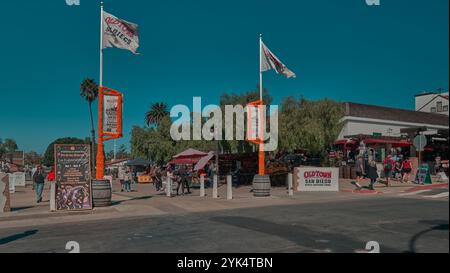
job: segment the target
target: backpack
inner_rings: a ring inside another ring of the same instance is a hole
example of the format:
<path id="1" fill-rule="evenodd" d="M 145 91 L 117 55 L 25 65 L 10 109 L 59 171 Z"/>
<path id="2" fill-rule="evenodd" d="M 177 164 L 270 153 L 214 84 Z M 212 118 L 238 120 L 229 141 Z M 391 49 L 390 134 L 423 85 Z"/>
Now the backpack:
<path id="1" fill-rule="evenodd" d="M 392 165 L 392 161 L 390 160 L 388 160 L 385 166 L 385 170 L 387 171 L 391 171 L 393 166 Z"/>

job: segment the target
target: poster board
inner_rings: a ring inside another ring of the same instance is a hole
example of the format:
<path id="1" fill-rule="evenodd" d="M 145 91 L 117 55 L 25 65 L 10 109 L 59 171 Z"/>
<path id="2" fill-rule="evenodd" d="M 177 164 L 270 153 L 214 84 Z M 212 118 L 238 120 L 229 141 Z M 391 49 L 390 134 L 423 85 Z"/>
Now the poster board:
<path id="1" fill-rule="evenodd" d="M 309 167 L 294 168 L 294 187 L 297 191 L 304 192 L 339 192 L 339 168 L 331 168 Z"/>
<path id="2" fill-rule="evenodd" d="M 4 173 L 0 173 L 0 214 L 3 213 L 10 212 L 11 208 L 10 207 L 10 201 L 9 182 L 9 178 L 8 174 Z"/>
<path id="3" fill-rule="evenodd" d="M 416 183 L 419 184 L 432 184 L 430 169 L 428 164 L 422 164 L 418 170 L 417 172 L 416 179 Z"/>
<path id="4" fill-rule="evenodd" d="M 14 178 L 14 183 L 15 187 L 25 187 L 26 185 L 25 173 L 21 172 L 17 172 L 12 175 Z"/>
<path id="5" fill-rule="evenodd" d="M 15 178 L 13 174 L 9 174 L 8 176 L 9 182 L 9 192 L 10 194 L 14 194 L 15 192 Z"/>
<path id="6" fill-rule="evenodd" d="M 57 190 L 56 191 L 56 209 L 59 211 L 64 210 L 69 211 L 86 210 L 90 210 L 93 208 L 92 201 L 92 189 L 90 167 L 91 161 L 90 154 L 90 148 L 87 144 L 67 145 L 55 144 L 55 163 Z"/>

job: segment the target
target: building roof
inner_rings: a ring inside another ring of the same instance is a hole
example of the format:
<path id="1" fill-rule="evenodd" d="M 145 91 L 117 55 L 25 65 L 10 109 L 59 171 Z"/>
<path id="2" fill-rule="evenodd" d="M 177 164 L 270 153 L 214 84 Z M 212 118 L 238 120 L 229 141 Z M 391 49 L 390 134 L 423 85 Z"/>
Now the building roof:
<path id="1" fill-rule="evenodd" d="M 435 113 L 420 112 L 402 109 L 385 107 L 382 106 L 368 105 L 348 102 L 344 104 L 346 108 L 345 116 L 350 116 L 364 118 L 377 119 L 395 121 L 414 123 L 424 124 L 445 126 L 449 126 L 449 116 Z"/>

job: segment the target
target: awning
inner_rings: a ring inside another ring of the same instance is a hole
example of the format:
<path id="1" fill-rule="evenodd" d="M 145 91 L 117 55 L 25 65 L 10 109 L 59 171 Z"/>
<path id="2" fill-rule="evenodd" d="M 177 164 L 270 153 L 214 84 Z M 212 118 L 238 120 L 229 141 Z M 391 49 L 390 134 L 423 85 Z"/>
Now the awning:
<path id="1" fill-rule="evenodd" d="M 215 153 L 214 152 L 210 152 L 208 155 L 200 159 L 196 165 L 194 169 L 194 171 L 197 171 L 203 169 L 208 163 L 215 155 Z"/>
<path id="2" fill-rule="evenodd" d="M 356 140 L 348 139 L 339 139 L 341 140 L 337 140 L 335 143 L 335 145 L 353 145 L 357 144 L 357 141 Z"/>
<path id="3" fill-rule="evenodd" d="M 409 140 L 396 140 L 377 138 L 368 138 L 364 140 L 364 142 L 366 145 L 373 144 L 390 144 L 395 147 L 409 147 L 413 145 Z"/>

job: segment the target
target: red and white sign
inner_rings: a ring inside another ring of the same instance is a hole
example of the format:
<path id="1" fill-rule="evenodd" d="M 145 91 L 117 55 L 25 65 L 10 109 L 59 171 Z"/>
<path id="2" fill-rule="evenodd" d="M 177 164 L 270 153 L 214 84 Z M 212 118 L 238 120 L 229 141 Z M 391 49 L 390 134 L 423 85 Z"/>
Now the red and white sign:
<path id="1" fill-rule="evenodd" d="M 307 192 L 325 191 L 334 192 L 339 192 L 339 168 L 328 168 L 310 167 L 307 168 L 295 168 L 294 173 L 294 182 L 296 186 L 296 191 Z"/>

